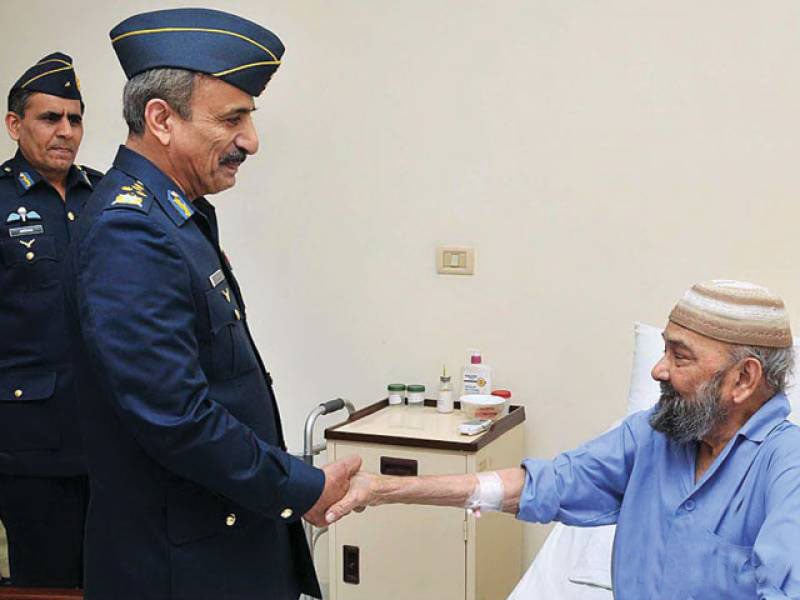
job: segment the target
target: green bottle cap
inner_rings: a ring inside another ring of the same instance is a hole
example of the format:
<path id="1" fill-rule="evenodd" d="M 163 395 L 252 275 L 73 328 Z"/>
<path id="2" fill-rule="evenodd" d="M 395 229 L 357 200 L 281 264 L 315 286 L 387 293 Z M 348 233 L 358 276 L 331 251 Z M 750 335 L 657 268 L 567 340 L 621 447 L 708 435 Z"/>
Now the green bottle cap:
<path id="1" fill-rule="evenodd" d="M 412 384 L 407 386 L 407 391 L 410 393 L 414 393 L 425 392 L 425 386 L 423 385 Z"/>
<path id="2" fill-rule="evenodd" d="M 396 384 L 389 384 L 387 388 L 389 392 L 401 392 L 406 390 L 406 388 L 405 384 L 400 384 L 394 383 Z"/>

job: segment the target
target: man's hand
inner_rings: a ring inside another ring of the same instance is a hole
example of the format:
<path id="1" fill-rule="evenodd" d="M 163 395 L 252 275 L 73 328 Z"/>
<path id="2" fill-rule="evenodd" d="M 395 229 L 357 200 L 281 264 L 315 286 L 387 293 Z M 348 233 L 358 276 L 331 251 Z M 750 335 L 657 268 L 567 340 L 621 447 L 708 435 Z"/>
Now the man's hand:
<path id="1" fill-rule="evenodd" d="M 323 491 L 318 500 L 304 516 L 305 520 L 318 527 L 323 527 L 327 525 L 325 518 L 326 511 L 333 504 L 340 500 L 347 492 L 350 486 L 350 480 L 360 470 L 362 461 L 359 456 L 352 455 L 321 467 L 326 477 Z"/>
<path id="2" fill-rule="evenodd" d="M 383 478 L 380 476 L 365 472 L 359 472 L 354 475 L 350 481 L 350 487 L 346 495 L 334 505 L 329 508 L 325 515 L 326 522 L 329 524 L 337 521 L 348 514 L 352 511 L 361 512 L 368 506 L 373 506 L 379 504 L 379 500 L 376 491 L 378 486 Z"/>

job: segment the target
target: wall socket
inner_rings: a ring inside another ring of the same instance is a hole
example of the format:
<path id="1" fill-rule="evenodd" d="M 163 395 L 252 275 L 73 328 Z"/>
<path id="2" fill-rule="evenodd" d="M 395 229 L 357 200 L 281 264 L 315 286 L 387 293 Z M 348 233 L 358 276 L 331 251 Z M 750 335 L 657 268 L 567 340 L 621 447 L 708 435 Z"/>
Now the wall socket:
<path id="1" fill-rule="evenodd" d="M 438 246 L 436 252 L 436 258 L 437 272 L 441 274 L 470 275 L 474 275 L 474 265 L 475 255 L 474 248 L 462 246 Z"/>

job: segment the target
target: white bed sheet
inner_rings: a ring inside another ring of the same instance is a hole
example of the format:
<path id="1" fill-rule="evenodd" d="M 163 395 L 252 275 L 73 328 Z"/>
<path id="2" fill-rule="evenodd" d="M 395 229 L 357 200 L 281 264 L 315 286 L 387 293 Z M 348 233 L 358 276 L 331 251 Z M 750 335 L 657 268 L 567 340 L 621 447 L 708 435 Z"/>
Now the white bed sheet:
<path id="1" fill-rule="evenodd" d="M 534 561 L 507 600 L 613 600 L 613 593 L 609 590 L 601 587 L 573 582 L 569 579 L 584 570 L 586 561 L 587 535 L 592 531 L 558 524 L 551 533 Z M 613 528 L 606 532 L 613 534 Z"/>

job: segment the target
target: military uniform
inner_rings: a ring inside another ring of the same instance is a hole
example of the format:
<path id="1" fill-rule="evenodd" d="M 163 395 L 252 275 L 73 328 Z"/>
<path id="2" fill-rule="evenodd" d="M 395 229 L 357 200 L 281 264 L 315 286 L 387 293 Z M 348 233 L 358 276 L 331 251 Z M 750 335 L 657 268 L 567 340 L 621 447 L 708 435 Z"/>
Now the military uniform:
<path id="1" fill-rule="evenodd" d="M 178 185 L 142 155 L 121 146 L 110 171 L 89 200 L 73 248 L 70 270 L 74 273 L 74 303 L 86 352 L 80 372 L 81 411 L 92 489 L 86 534 L 86 600 L 203 600 L 295 599 L 302 593 L 321 596 L 300 519 L 315 504 L 324 487 L 324 473 L 287 454 L 271 379 L 254 345 L 248 325 L 246 306 L 230 265 L 220 249 L 214 208 L 205 198 L 187 199 Z M 276 48 L 277 38 L 252 23 L 215 11 L 180 9 L 136 17 L 111 33 L 139 62 L 151 59 L 150 32 L 163 30 L 175 48 L 191 47 L 192 26 L 204 32 L 205 52 L 194 57 L 231 58 L 227 49 L 215 54 L 213 30 L 224 28 L 258 43 L 254 46 L 233 35 L 218 34 L 226 44 Z M 189 39 L 172 37 L 176 23 Z M 269 62 L 235 56 L 244 64 Z M 156 57 L 153 64 L 170 65 L 169 58 Z M 255 86 L 266 83 L 263 72 Z"/>
<path id="2" fill-rule="evenodd" d="M 72 587 L 81 584 L 83 529 L 88 490 L 82 446 L 78 426 L 74 380 L 75 347 L 66 320 L 64 296 L 64 259 L 70 239 L 81 217 L 83 206 L 103 174 L 85 167 L 71 166 L 66 181 L 66 201 L 26 160 L 20 151 L 0 167 L 0 346 L 0 519 L 7 530 L 11 577 L 13 585 Z M 51 92 L 50 88 L 40 86 L 75 82 L 74 73 L 62 73 L 46 81 L 40 78 L 35 91 Z M 23 76 L 22 82 L 43 72 L 41 66 Z M 50 55 L 69 59 L 64 54 Z"/>

